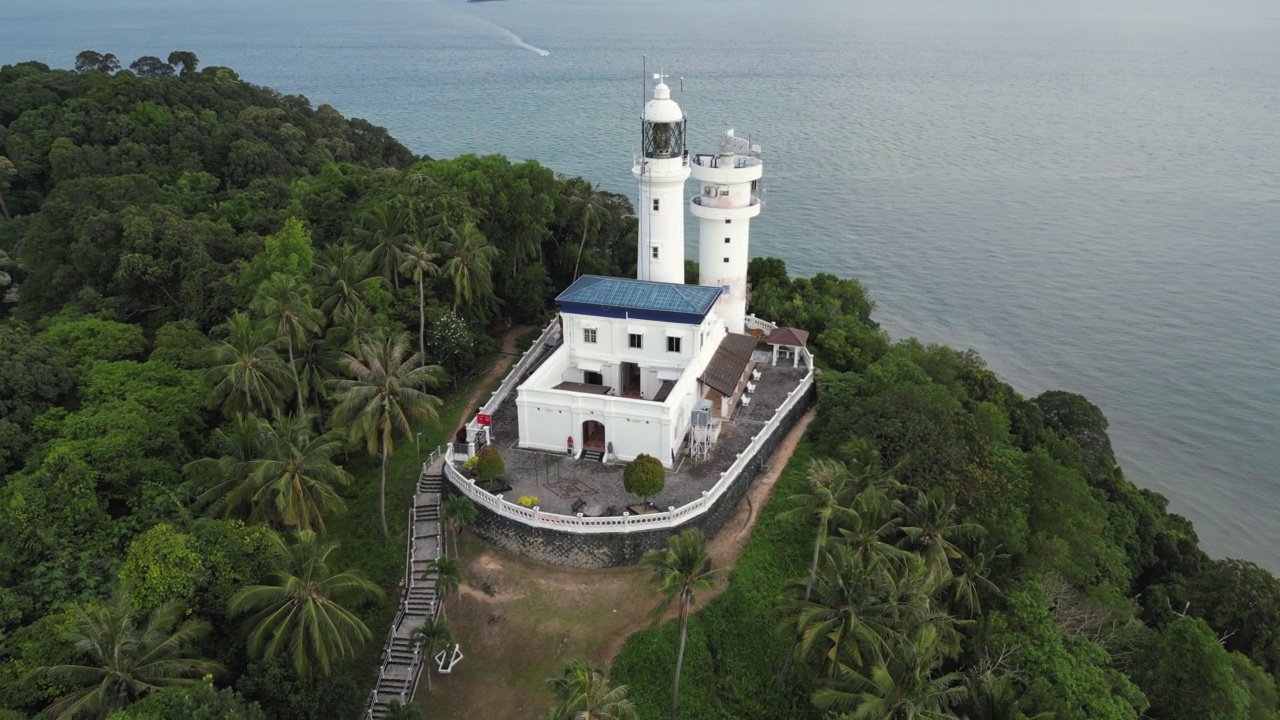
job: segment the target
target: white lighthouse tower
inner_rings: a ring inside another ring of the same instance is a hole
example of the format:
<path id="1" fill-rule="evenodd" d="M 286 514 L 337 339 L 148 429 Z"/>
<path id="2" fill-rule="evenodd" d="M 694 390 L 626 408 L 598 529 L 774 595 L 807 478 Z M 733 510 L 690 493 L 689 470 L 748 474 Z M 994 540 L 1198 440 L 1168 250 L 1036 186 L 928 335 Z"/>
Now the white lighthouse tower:
<path id="1" fill-rule="evenodd" d="M 684 184 L 690 173 L 688 154 L 685 146 L 686 118 L 682 109 L 670 96 L 670 89 L 663 81 L 664 75 L 653 76 L 659 83 L 654 87 L 653 98 L 645 104 L 642 119 L 642 150 L 632 169 L 639 183 L 637 279 L 674 283 L 684 283 Z"/>
<path id="2" fill-rule="evenodd" d="M 760 148 L 739 137 L 730 128 L 722 138 L 718 154 L 696 154 L 691 165 L 693 177 L 701 183 L 698 193 L 691 199 L 691 212 L 700 222 L 699 247 L 700 285 L 721 288 L 722 293 L 715 307 L 730 333 L 744 333 L 747 293 L 748 242 L 750 219 L 760 214 L 762 202 L 758 192 L 758 184 L 763 172 Z"/>

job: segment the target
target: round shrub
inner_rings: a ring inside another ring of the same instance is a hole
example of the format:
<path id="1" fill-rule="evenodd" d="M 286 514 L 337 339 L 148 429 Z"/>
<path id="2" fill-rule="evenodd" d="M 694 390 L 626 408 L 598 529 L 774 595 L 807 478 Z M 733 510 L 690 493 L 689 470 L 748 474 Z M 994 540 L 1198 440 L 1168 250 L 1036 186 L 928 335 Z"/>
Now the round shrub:
<path id="1" fill-rule="evenodd" d="M 477 456 L 476 469 L 481 480 L 487 482 L 501 477 L 506 474 L 505 464 L 496 446 L 489 445 L 481 449 Z"/>
<path id="2" fill-rule="evenodd" d="M 641 454 L 625 466 L 624 473 L 624 487 L 628 492 L 645 498 L 654 496 L 663 490 L 665 482 L 665 467 L 655 458 L 646 454 Z"/>

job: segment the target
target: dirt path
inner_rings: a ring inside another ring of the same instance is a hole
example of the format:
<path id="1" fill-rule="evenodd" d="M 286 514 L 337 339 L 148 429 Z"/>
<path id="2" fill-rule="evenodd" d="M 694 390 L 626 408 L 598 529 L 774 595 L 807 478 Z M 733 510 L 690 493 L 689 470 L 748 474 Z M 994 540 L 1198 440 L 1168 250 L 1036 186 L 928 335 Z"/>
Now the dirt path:
<path id="1" fill-rule="evenodd" d="M 811 409 L 801 417 L 774 451 L 767 462 L 765 471 L 754 480 L 747 494 L 738 504 L 722 529 L 708 544 L 708 551 L 714 567 L 732 568 L 736 563 L 759 518 L 759 512 L 769 500 L 780 476 L 792 454 L 815 415 L 815 410 Z M 629 636 L 649 626 L 647 619 L 627 628 L 608 648 L 604 662 L 610 664 Z M 699 598 L 699 606 L 703 606 L 723 592 L 728 587 L 730 573 L 721 573 L 715 587 L 709 592 Z M 675 616 L 676 611 L 674 607 L 668 614 L 668 618 Z"/>
<path id="2" fill-rule="evenodd" d="M 503 376 L 511 367 L 520 354 L 516 352 L 516 341 L 524 333 L 532 328 L 529 326 L 517 325 L 507 330 L 502 339 L 500 354 L 496 361 L 477 385 L 472 395 L 464 406 L 464 411 L 459 425 L 449 437 L 450 443 L 456 431 L 463 427 L 474 417 L 470 408 L 478 408 L 480 404 L 487 396 L 488 389 L 494 381 Z"/>

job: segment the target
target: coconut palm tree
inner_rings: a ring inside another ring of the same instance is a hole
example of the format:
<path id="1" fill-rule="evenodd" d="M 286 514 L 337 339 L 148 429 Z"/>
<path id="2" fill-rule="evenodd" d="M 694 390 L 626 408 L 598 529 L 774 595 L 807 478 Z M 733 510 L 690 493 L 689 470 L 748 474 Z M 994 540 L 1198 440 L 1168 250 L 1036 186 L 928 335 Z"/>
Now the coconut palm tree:
<path id="1" fill-rule="evenodd" d="M 425 392 L 423 388 L 439 386 L 445 380 L 445 371 L 438 365 L 423 365 L 422 354 L 406 357 L 407 336 L 403 333 L 383 335 L 361 343 L 357 354 L 344 355 L 341 361 L 342 368 L 350 377 L 334 381 L 338 403 L 333 416 L 335 426 L 347 428 L 350 438 L 364 440 L 370 454 L 381 454 L 380 516 L 384 536 L 389 537 L 385 507 L 387 462 L 394 449 L 393 440 L 396 434 L 411 435 L 413 423 L 428 421 L 435 427 L 439 427 L 438 410 L 441 403 L 439 398 Z"/>
<path id="2" fill-rule="evenodd" d="M 230 609 L 233 614 L 255 613 L 249 620 L 248 650 L 252 658 L 273 658 L 288 654 L 298 675 L 308 678 L 317 668 L 327 677 L 337 659 L 354 655 L 356 646 L 372 637 L 370 630 L 350 608 L 349 604 L 379 598 L 383 591 L 357 571 L 334 572 L 328 561 L 338 543 L 321 541 L 313 531 L 304 530 L 297 533 L 291 545 L 278 535 L 273 538 L 276 568 L 267 576 L 267 584 L 247 586 L 231 598 Z"/>
<path id="3" fill-rule="evenodd" d="M 381 327 L 378 316 L 361 300 L 357 299 L 348 304 L 338 307 L 332 319 L 332 324 L 326 335 L 326 339 L 333 348 L 351 354 L 358 353 L 361 344 L 369 339 L 373 333 Z"/>
<path id="4" fill-rule="evenodd" d="M 431 660 L 438 650 L 445 649 L 454 642 L 450 628 L 446 620 L 429 615 L 420 626 L 413 631 L 411 639 L 414 644 L 420 648 L 426 658 L 424 665 L 428 683 L 428 693 L 432 692 L 431 681 Z"/>
<path id="5" fill-rule="evenodd" d="M 954 521 L 955 505 L 940 487 L 930 492 L 921 492 L 912 504 L 907 505 L 903 513 L 901 531 L 903 535 L 898 547 L 919 553 L 934 570 L 944 575 L 949 572 L 950 561 L 960 559 L 965 555 L 957 544 L 981 537 L 985 530 L 980 526 L 970 523 L 962 523 Z"/>
<path id="6" fill-rule="evenodd" d="M 434 581 L 442 618 L 444 614 L 444 607 L 446 598 L 449 594 L 458 590 L 462 580 L 462 565 L 458 559 L 443 557 L 428 562 L 425 570 L 423 580 Z"/>
<path id="7" fill-rule="evenodd" d="M 420 239 L 403 246 L 400 267 L 400 271 L 412 277 L 418 285 L 419 293 L 419 353 L 425 357 L 425 278 L 439 276 L 440 269 L 436 261 L 439 256 L 434 250 L 433 245 L 424 240 Z"/>
<path id="8" fill-rule="evenodd" d="M 488 303 L 492 296 L 492 262 L 499 254 L 498 249 L 489 243 L 472 222 L 466 221 L 451 241 L 443 244 L 444 253 L 451 258 L 445 263 L 444 272 L 455 288 L 453 308 L 456 312 L 462 305 L 470 308 Z"/>
<path id="9" fill-rule="evenodd" d="M 373 265 L 382 268 L 382 274 L 394 283 L 395 290 L 399 291 L 399 276 L 397 271 L 400 261 L 400 249 L 408 239 L 406 214 L 402 208 L 393 208 L 387 205 L 380 205 L 364 218 L 363 227 L 357 228 L 355 232 L 356 236 L 368 251 Z"/>
<path id="10" fill-rule="evenodd" d="M 221 672 L 219 663 L 195 657 L 191 648 L 211 630 L 207 622 L 187 619 L 182 604 L 173 603 L 162 605 L 145 618 L 137 617 L 127 594 L 122 592 L 103 604 L 73 605 L 68 610 L 72 629 L 61 636 L 70 642 L 82 659 L 82 663 L 40 667 L 31 676 L 84 687 L 56 700 L 44 712 L 55 718 L 105 717 L 138 698 L 166 687 L 196 683 L 204 676 Z"/>
<path id="11" fill-rule="evenodd" d="M 353 303 L 362 301 L 366 284 L 369 280 L 368 275 L 370 260 L 368 253 L 360 251 L 348 241 L 328 246 L 318 251 L 314 264 L 316 272 L 325 290 L 325 297 L 320 306 L 325 315 L 332 318 L 338 310 Z M 384 278 L 379 278 L 382 282 L 386 282 Z"/>
<path id="12" fill-rule="evenodd" d="M 462 528 L 474 525 L 478 516 L 478 511 L 474 503 L 467 497 L 463 495 L 451 495 L 443 504 L 441 508 L 441 519 L 453 533 L 455 558 L 459 556 L 458 540 Z"/>
<path id="13" fill-rule="evenodd" d="M 793 507 L 778 516 L 787 521 L 816 524 L 810 569 L 805 585 L 804 602 L 809 600 L 822 549 L 826 546 L 833 522 L 839 517 L 853 512 L 849 507 L 853 499 L 854 489 L 851 476 L 844 464 L 834 460 L 816 459 L 811 461 L 807 472 L 808 492 L 796 494 L 787 499 Z M 796 634 L 780 673 L 780 680 L 785 682 L 791 668 L 799 638 Z"/>
<path id="14" fill-rule="evenodd" d="M 251 482 L 254 492 L 248 500 L 252 506 L 250 520 L 264 522 L 291 529 L 326 531 L 324 515 L 345 513 L 345 502 L 337 492 L 337 487 L 349 484 L 352 478 L 343 468 L 333 462 L 333 456 L 343 448 L 335 430 L 318 434 L 311 429 L 315 426 L 315 415 L 307 414 L 300 417 L 290 416 L 259 422 L 261 457 L 255 462 Z"/>
<path id="15" fill-rule="evenodd" d="M 989 571 L 988 564 L 997 555 L 994 553 L 978 552 L 971 556 L 963 556 L 955 562 L 951 578 L 946 584 L 949 606 L 952 612 L 962 617 L 975 618 L 982 614 L 982 597 L 997 597 L 1001 594 L 999 589 L 988 577 Z"/>
<path id="16" fill-rule="evenodd" d="M 296 364 L 295 350 L 312 335 L 318 333 L 323 320 L 323 314 L 312 306 L 310 287 L 293 276 L 283 273 L 275 273 L 258 288 L 252 304 L 252 308 L 264 316 L 266 325 L 275 331 L 288 350 L 288 362 L 293 378 L 297 401 L 297 413 L 301 415 L 307 411 L 303 396 L 303 387 Z"/>
<path id="17" fill-rule="evenodd" d="M 655 623 L 661 619 L 673 602 L 678 603 L 679 645 L 673 683 L 671 717 L 678 717 L 679 685 L 687 634 L 688 618 L 697 593 L 709 591 L 712 585 L 712 579 L 722 569 L 712 569 L 704 535 L 700 529 L 691 528 L 669 538 L 667 550 L 650 552 L 641 560 L 641 565 L 652 571 L 654 581 L 663 597 L 650 614 L 651 621 Z"/>
<path id="18" fill-rule="evenodd" d="M 876 661 L 865 674 L 859 669 L 842 664 L 839 679 L 826 682 L 811 696 L 815 706 L 824 711 L 844 712 L 854 720 L 959 720 L 951 710 L 962 702 L 967 694 L 961 673 L 940 673 L 941 658 L 935 628 L 931 625 L 923 625 L 902 641 L 895 644 L 888 655 Z"/>
<path id="19" fill-rule="evenodd" d="M 580 263 L 590 229 L 600 226 L 600 214 L 603 209 L 602 200 L 598 184 L 590 184 L 585 182 L 578 186 L 571 196 L 571 212 L 577 217 L 582 229 L 582 233 L 575 263 L 573 279 L 576 280 L 579 275 Z"/>
<path id="20" fill-rule="evenodd" d="M 261 328 L 255 326 L 246 313 L 236 313 L 226 322 L 227 339 L 212 346 L 209 351 L 210 366 L 205 378 L 211 389 L 211 405 L 221 407 L 225 416 L 248 415 L 265 415 L 278 410 L 282 403 L 289 372 L 274 349 L 271 336 Z"/>
<path id="21" fill-rule="evenodd" d="M 549 678 L 545 681 L 556 696 L 556 703 L 547 714 L 546 720 L 634 720 L 638 717 L 633 702 L 626 698 L 627 686 L 609 687 L 607 668 L 588 660 L 575 660 L 567 661 L 560 675 Z"/>
<path id="22" fill-rule="evenodd" d="M 984 673 L 977 676 L 967 676 L 964 684 L 968 699 L 966 703 L 967 713 L 965 717 L 971 720 L 1054 720 L 1054 712 L 1040 712 L 1031 717 L 1025 714 L 1025 703 L 1023 695 L 1019 693 L 1012 678 L 1007 675 L 994 675 L 990 673 Z"/>
<path id="23" fill-rule="evenodd" d="M 259 418 L 246 415 L 236 415 L 229 426 L 216 429 L 212 435 L 214 447 L 220 448 L 225 454 L 217 458 L 205 457 L 184 465 L 184 474 L 193 479 L 196 487 L 201 489 L 198 500 L 208 513 L 228 517 L 248 518 L 252 509 L 250 501 L 254 493 L 254 464 L 261 456 Z"/>

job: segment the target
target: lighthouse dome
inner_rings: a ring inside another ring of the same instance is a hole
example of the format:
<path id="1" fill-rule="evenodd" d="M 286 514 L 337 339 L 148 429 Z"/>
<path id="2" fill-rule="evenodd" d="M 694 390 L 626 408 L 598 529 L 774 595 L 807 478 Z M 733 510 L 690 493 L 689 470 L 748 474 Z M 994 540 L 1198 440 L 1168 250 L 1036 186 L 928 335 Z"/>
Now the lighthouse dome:
<path id="1" fill-rule="evenodd" d="M 671 99 L 669 86 L 661 82 L 654 87 L 653 99 L 645 103 L 643 118 L 646 122 L 657 123 L 675 123 L 684 120 L 684 114 L 678 103 Z"/>

